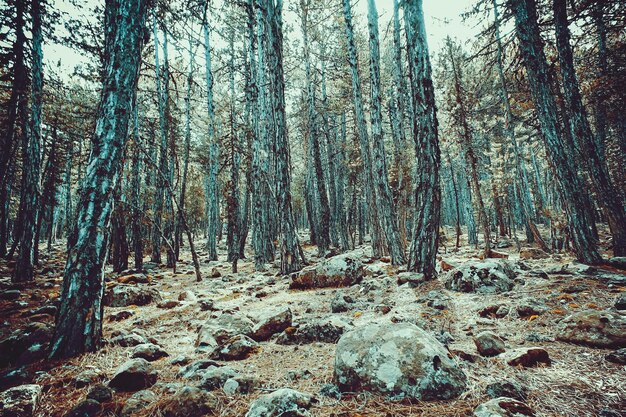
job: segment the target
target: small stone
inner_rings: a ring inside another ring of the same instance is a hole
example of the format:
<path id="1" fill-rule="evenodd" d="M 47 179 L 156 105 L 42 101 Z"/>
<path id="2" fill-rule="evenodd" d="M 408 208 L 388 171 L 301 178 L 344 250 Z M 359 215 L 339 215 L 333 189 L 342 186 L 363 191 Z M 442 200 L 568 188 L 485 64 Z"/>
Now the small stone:
<path id="1" fill-rule="evenodd" d="M 146 408 L 157 400 L 158 398 L 152 391 L 148 390 L 142 390 L 135 393 L 126 400 L 120 414 L 120 417 L 130 417 L 136 413 Z"/>
<path id="2" fill-rule="evenodd" d="M 92 399 L 87 399 L 80 402 L 64 415 L 64 417 L 93 417 L 97 416 L 101 409 L 100 402 L 96 401 Z"/>
<path id="3" fill-rule="evenodd" d="M 180 305 L 179 301 L 173 300 L 166 300 L 159 302 L 157 305 L 158 308 L 165 309 L 169 309 L 177 307 Z"/>
<path id="4" fill-rule="evenodd" d="M 107 386 L 103 384 L 98 384 L 91 388 L 91 389 L 87 395 L 87 399 L 95 400 L 100 403 L 106 402 L 112 399 L 113 391 Z"/>
<path id="5" fill-rule="evenodd" d="M 478 351 L 482 356 L 486 356 L 488 357 L 497 355 L 505 351 L 505 345 L 501 338 L 494 333 L 489 331 L 485 331 L 480 333 L 474 337 L 474 342 Z"/>
<path id="6" fill-rule="evenodd" d="M 476 417 L 534 417 L 535 415 L 533 411 L 524 403 L 512 398 L 500 397 L 491 400 L 478 406 L 474 411 L 473 416 Z"/>
<path id="7" fill-rule="evenodd" d="M 425 282 L 424 274 L 420 273 L 410 272 L 402 272 L 397 275 L 397 284 L 402 285 L 407 283 L 411 287 L 416 287 Z"/>
<path id="8" fill-rule="evenodd" d="M 251 338 L 257 341 L 265 341 L 272 337 L 274 334 L 282 332 L 292 324 L 292 313 L 289 307 L 281 307 L 283 308 L 269 310 L 262 312 L 257 323 L 253 326 L 249 335 Z"/>
<path id="9" fill-rule="evenodd" d="M 334 384 L 323 384 L 320 389 L 320 395 L 338 400 L 340 400 L 342 396 L 342 394 L 338 387 Z"/>
<path id="10" fill-rule="evenodd" d="M 33 417 L 37 408 L 42 391 L 41 385 L 30 384 L 14 387 L 0 393 L 0 417 Z"/>
<path id="11" fill-rule="evenodd" d="M 196 387 L 185 386 L 178 391 L 162 405 L 161 410 L 164 417 L 201 417 L 207 415 L 212 414 L 218 405 L 217 399 L 212 395 Z"/>
<path id="12" fill-rule="evenodd" d="M 18 299 L 22 293 L 18 290 L 6 290 L 1 292 L 0 293 L 0 299 L 9 301 Z"/>
<path id="13" fill-rule="evenodd" d="M 508 381 L 504 381 L 502 382 L 497 382 L 490 384 L 486 387 L 486 394 L 491 398 L 507 397 L 523 401 L 526 399 L 526 391 L 521 385 L 516 382 Z"/>
<path id="14" fill-rule="evenodd" d="M 162 300 L 160 294 L 156 289 L 150 288 L 145 288 L 129 285 L 124 285 L 120 284 L 106 290 L 103 300 L 103 305 L 111 307 L 127 307 L 131 305 L 135 305 L 140 306 L 149 304 L 155 301 L 158 302 Z"/>
<path id="15" fill-rule="evenodd" d="M 239 388 L 239 382 L 232 378 L 228 378 L 230 379 L 226 380 L 222 388 L 223 392 L 228 396 L 232 396 L 238 392 Z"/>
<path id="16" fill-rule="evenodd" d="M 196 301 L 197 299 L 197 297 L 193 291 L 188 290 L 183 292 L 178 295 L 178 301 Z"/>
<path id="17" fill-rule="evenodd" d="M 331 302 L 331 312 L 336 313 L 346 312 L 350 310 L 351 306 L 354 302 L 350 296 L 346 295 L 341 291 L 338 291 L 335 296 Z"/>
<path id="18" fill-rule="evenodd" d="M 111 380 L 108 385 L 113 388 L 120 391 L 135 391 L 147 388 L 155 384 L 158 376 L 156 370 L 153 369 L 151 363 L 142 358 L 137 358 L 135 359 L 131 359 L 120 366 Z"/>
<path id="19" fill-rule="evenodd" d="M 116 312 L 109 315 L 109 318 L 108 316 L 109 321 L 121 321 L 129 318 L 133 316 L 134 312 L 126 310 L 121 310 L 123 311 Z"/>
<path id="20" fill-rule="evenodd" d="M 282 416 L 297 417 L 310 417 L 309 409 L 316 401 L 313 396 L 287 388 L 283 388 L 268 394 L 264 395 L 255 400 L 250 406 L 249 410 L 244 417 L 278 417 Z"/>
<path id="21" fill-rule="evenodd" d="M 500 355 L 503 361 L 511 366 L 532 367 L 541 364 L 550 365 L 551 361 L 548 353 L 545 349 L 538 347 L 531 347 L 527 348 L 519 348 L 508 351 Z"/>
<path id="22" fill-rule="evenodd" d="M 142 344 L 148 343 L 147 338 L 143 336 L 133 332 L 134 333 L 123 333 L 116 336 L 110 339 L 109 343 L 113 345 L 118 345 L 124 347 L 131 347 L 136 346 Z"/>
<path id="23" fill-rule="evenodd" d="M 199 304 L 201 311 L 214 311 L 215 309 L 214 301 L 209 299 L 200 299 Z"/>
<path id="24" fill-rule="evenodd" d="M 547 311 L 548 307 L 541 301 L 532 298 L 528 298 L 520 302 L 520 304 L 515 308 L 520 318 L 526 318 L 535 315 L 540 315 Z"/>
<path id="25" fill-rule="evenodd" d="M 74 383 L 77 388 L 81 388 L 101 381 L 106 378 L 106 374 L 102 371 L 96 368 L 92 369 L 87 369 L 83 371 L 74 377 Z"/>
<path id="26" fill-rule="evenodd" d="M 519 252 L 520 259 L 528 260 L 529 259 L 545 259 L 549 257 L 549 254 L 540 249 L 531 247 L 527 247 L 520 249 L 520 254 Z"/>
<path id="27" fill-rule="evenodd" d="M 621 292 L 617 297 L 614 304 L 615 309 L 621 311 L 626 310 L 626 292 Z"/>
<path id="28" fill-rule="evenodd" d="M 220 271 L 216 268 L 213 268 L 211 272 L 211 278 L 220 278 L 222 275 Z"/>
<path id="29" fill-rule="evenodd" d="M 160 346 L 150 343 L 136 345 L 131 355 L 131 358 L 142 358 L 148 361 L 155 361 L 164 357 L 169 356 L 167 352 L 163 350 Z"/>
<path id="30" fill-rule="evenodd" d="M 248 358 L 252 354 L 259 350 L 259 344 L 252 339 L 244 335 L 240 334 L 228 340 L 214 351 L 211 356 L 212 359 L 219 359 L 228 361 L 231 360 L 240 360 Z"/>
<path id="31" fill-rule="evenodd" d="M 607 361 L 621 365 L 626 365 L 626 348 L 622 348 L 617 350 L 606 355 L 605 358 Z"/>

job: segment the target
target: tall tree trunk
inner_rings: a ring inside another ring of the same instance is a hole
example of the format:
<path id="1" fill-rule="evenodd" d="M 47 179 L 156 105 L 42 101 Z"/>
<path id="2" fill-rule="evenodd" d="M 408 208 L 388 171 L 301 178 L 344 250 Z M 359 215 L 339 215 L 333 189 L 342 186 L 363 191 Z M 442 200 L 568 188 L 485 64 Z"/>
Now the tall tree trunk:
<path id="1" fill-rule="evenodd" d="M 51 344 L 51 357 L 67 357 L 98 349 L 102 344 L 102 331 L 104 279 L 103 268 L 107 248 L 105 232 L 109 223 L 113 202 L 113 194 L 121 171 L 131 112 L 135 98 L 144 37 L 148 0 L 107 0 L 105 6 L 105 61 L 103 85 L 88 166 L 82 184 L 80 201 L 77 208 L 77 239 L 70 249 L 65 268 L 60 308 L 57 315 L 55 332 Z"/>
<path id="2" fill-rule="evenodd" d="M 31 5 L 32 23 L 32 82 L 31 88 L 32 108 L 30 125 L 28 131 L 22 133 L 22 152 L 23 160 L 20 205 L 20 222 L 19 251 L 12 277 L 12 282 L 27 282 L 34 280 L 35 246 L 39 243 L 36 239 L 39 210 L 38 204 L 40 189 L 40 159 L 41 123 L 43 84 L 43 58 L 42 45 L 43 41 L 42 22 L 42 16 L 43 12 L 40 0 L 33 0 Z M 26 106 L 21 104 L 20 109 L 22 121 L 27 119 Z M 24 127 L 27 122 L 23 122 Z"/>
<path id="3" fill-rule="evenodd" d="M 365 194 L 365 200 L 369 206 L 369 222 L 371 226 L 372 248 L 374 257 L 379 257 L 383 255 L 385 250 L 385 246 L 375 200 L 376 198 L 373 175 L 373 167 L 366 121 L 364 113 L 357 54 L 352 19 L 351 0 L 343 0 L 345 25 L 348 48 L 348 61 L 350 66 L 351 72 L 353 103 L 362 162 L 363 166 L 363 190 Z"/>
<path id="4" fill-rule="evenodd" d="M 599 204 L 608 222 L 613 238 L 613 250 L 615 256 L 626 256 L 626 215 L 620 194 L 613 185 L 610 177 L 606 161 L 602 156 L 603 152 L 598 147 L 593 135 L 582 100 L 580 90 L 573 63 L 573 52 L 570 43 L 566 5 L 565 0 L 553 0 L 553 5 L 557 46 L 563 85 L 564 96 L 569 118 L 569 125 L 572 135 L 582 154 L 577 156 L 585 167 L 590 179 Z"/>
<path id="5" fill-rule="evenodd" d="M 380 68 L 380 59 L 378 25 L 378 14 L 374 0 L 368 0 L 368 20 L 370 55 L 371 113 L 373 161 L 372 169 L 376 188 L 375 197 L 379 215 L 387 243 L 387 248 L 391 256 L 392 265 L 400 265 L 405 263 L 405 252 L 398 228 L 396 210 L 393 201 L 391 190 L 389 186 L 383 137 L 382 122 L 382 110 Z"/>
<path id="6" fill-rule="evenodd" d="M 540 34 L 537 18 L 536 0 L 511 0 L 512 9 L 515 20 L 516 31 L 520 44 L 520 51 L 523 58 L 533 99 L 536 109 L 547 153 L 552 163 L 558 184 L 558 190 L 564 204 L 573 245 L 576 256 L 579 261 L 592 264 L 600 262 L 601 258 L 597 248 L 597 242 L 590 227 L 590 222 L 585 213 L 585 199 L 583 183 L 575 169 L 576 164 L 569 158 L 573 153 L 559 133 L 557 114 L 558 109 L 553 95 L 550 90 L 549 70 L 543 49 L 543 43 Z"/>
<path id="7" fill-rule="evenodd" d="M 417 159 L 416 170 L 414 231 L 409 254 L 408 267 L 409 271 L 422 272 L 426 279 L 433 279 L 436 275 L 435 266 L 439 240 L 441 193 L 439 180 L 440 156 L 435 100 L 422 6 L 422 0 L 406 0 L 404 11 L 407 42 L 407 54 L 409 62 L 409 75 L 412 97 L 411 103 L 413 116 L 412 131 Z"/>
<path id="8" fill-rule="evenodd" d="M 230 145 L 230 178 L 229 193 L 226 206 L 227 208 L 227 237 L 226 241 L 228 254 L 227 260 L 233 263 L 233 272 L 236 272 L 237 261 L 240 255 L 239 248 L 239 233 L 241 226 L 239 188 L 239 178 L 241 145 L 239 141 L 239 137 L 236 126 L 236 103 L 235 80 L 236 71 L 235 64 L 234 30 L 231 30 L 229 37 L 229 51 L 230 55 L 229 68 L 229 88 L 230 92 L 229 115 L 229 123 L 230 131 L 229 135 Z"/>
<path id="9" fill-rule="evenodd" d="M 133 127 L 133 140 L 132 171 L 131 190 L 132 234 L 134 258 L 134 268 L 140 272 L 143 268 L 143 244 L 142 221 L 141 192 L 141 183 L 140 179 L 141 167 L 140 142 L 139 129 L 138 104 L 136 103 L 133 109 L 133 116 L 134 120 Z"/>

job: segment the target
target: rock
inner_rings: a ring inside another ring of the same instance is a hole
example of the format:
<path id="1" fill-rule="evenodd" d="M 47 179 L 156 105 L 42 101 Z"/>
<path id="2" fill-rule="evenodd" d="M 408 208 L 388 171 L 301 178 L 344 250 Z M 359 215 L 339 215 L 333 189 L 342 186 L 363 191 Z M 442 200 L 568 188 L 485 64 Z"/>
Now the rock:
<path id="1" fill-rule="evenodd" d="M 488 357 L 497 355 L 505 351 L 505 345 L 501 338 L 494 333 L 489 331 L 484 331 L 475 336 L 473 340 L 479 353 L 483 356 L 487 356 Z"/>
<path id="2" fill-rule="evenodd" d="M 106 374 L 102 370 L 95 368 L 87 369 L 83 371 L 74 377 L 74 383 L 77 388 L 81 388 L 101 381 L 106 378 Z"/>
<path id="3" fill-rule="evenodd" d="M 610 362 L 622 365 L 626 365 L 626 348 L 622 348 L 610 353 L 605 356 L 605 359 Z"/>
<path id="4" fill-rule="evenodd" d="M 173 300 L 163 300 L 157 304 L 157 307 L 163 309 L 169 309 L 177 307 L 180 305 L 179 301 Z"/>
<path id="5" fill-rule="evenodd" d="M 117 281 L 122 284 L 129 284 L 146 283 L 150 283 L 151 279 L 151 278 L 146 275 L 142 273 L 136 273 L 134 274 L 126 275 L 118 277 Z"/>
<path id="6" fill-rule="evenodd" d="M 355 301 L 349 295 L 345 295 L 342 291 L 338 291 L 333 298 L 331 302 L 331 312 L 336 313 L 346 312 L 350 310 L 351 306 Z"/>
<path id="7" fill-rule="evenodd" d="M 201 299 L 199 302 L 199 304 L 201 311 L 214 311 L 215 309 L 214 301 L 209 299 Z"/>
<path id="8" fill-rule="evenodd" d="M 209 391 L 220 389 L 223 385 L 228 379 L 232 379 L 238 376 L 237 372 L 229 366 L 224 366 L 222 367 L 210 367 L 196 374 L 200 376 L 201 380 L 197 387 Z"/>
<path id="9" fill-rule="evenodd" d="M 113 391 L 107 386 L 103 384 L 97 384 L 91 389 L 87 395 L 87 399 L 95 400 L 100 403 L 106 402 L 112 399 Z"/>
<path id="10" fill-rule="evenodd" d="M 129 333 L 123 332 L 109 340 L 109 343 L 113 345 L 118 345 L 124 347 L 130 347 L 137 346 L 141 344 L 145 344 L 149 342 L 147 338 L 144 336 L 133 332 Z"/>
<path id="11" fill-rule="evenodd" d="M 466 388 L 466 376 L 449 357 L 446 348 L 432 336 L 420 328 L 410 323 L 400 323 L 396 324 L 382 323 L 368 325 L 358 328 L 343 335 L 337 345 L 334 370 L 334 380 L 342 391 L 358 392 L 363 390 L 398 396 L 405 396 L 421 400 L 449 399 L 458 397 Z"/>
<path id="12" fill-rule="evenodd" d="M 225 382 L 222 388 L 223 392 L 228 396 L 232 396 L 237 393 L 239 388 L 239 384 L 235 379 L 231 378 L 230 378 L 225 381 Z"/>
<path id="13" fill-rule="evenodd" d="M 515 275 L 511 264 L 505 260 L 499 260 L 489 259 L 482 261 L 469 261 L 450 271 L 446 274 L 445 283 L 446 288 L 459 292 L 498 293 L 509 291 L 513 288 Z"/>
<path id="14" fill-rule="evenodd" d="M 616 298 L 615 303 L 614 301 L 614 306 L 616 310 L 621 311 L 626 310 L 626 292 L 621 292 Z"/>
<path id="15" fill-rule="evenodd" d="M 504 381 L 502 382 L 497 382 L 490 384 L 486 387 L 486 394 L 491 398 L 507 397 L 522 401 L 526 400 L 526 391 L 521 385 L 516 382 L 508 381 Z"/>
<path id="16" fill-rule="evenodd" d="M 143 265 L 143 269 L 146 271 L 150 271 L 158 269 L 158 265 L 156 263 L 152 262 L 144 262 Z"/>
<path id="17" fill-rule="evenodd" d="M 197 301 L 197 297 L 193 291 L 187 290 L 178 295 L 178 301 L 191 301 L 189 302 Z"/>
<path id="18" fill-rule="evenodd" d="M 123 310 L 118 312 L 112 313 L 108 316 L 109 321 L 121 321 L 129 318 L 133 316 L 134 312 L 127 310 Z"/>
<path id="19" fill-rule="evenodd" d="M 516 308 L 519 317 L 524 318 L 530 317 L 534 315 L 540 315 L 547 311 L 548 309 L 547 305 L 543 302 L 533 298 L 528 298 L 523 300 L 522 300 Z"/>
<path id="20" fill-rule="evenodd" d="M 33 381 L 33 376 L 25 366 L 21 367 L 0 371 L 0 392 L 11 387 L 27 384 Z"/>
<path id="21" fill-rule="evenodd" d="M 157 379 L 157 373 L 149 362 L 144 359 L 136 358 L 128 361 L 121 365 L 117 370 L 108 385 L 113 388 L 119 391 L 135 391 L 145 389 L 155 384 Z"/>
<path id="22" fill-rule="evenodd" d="M 608 311 L 586 310 L 571 315 L 562 320 L 558 325 L 556 335 L 557 340 L 578 344 L 601 348 L 619 348 L 626 347 L 626 317 L 618 313 Z"/>
<path id="23" fill-rule="evenodd" d="M 473 416 L 476 417 L 534 417 L 535 415 L 533 411 L 524 403 L 512 398 L 500 397 L 491 400 L 478 406 L 474 411 Z"/>
<path id="24" fill-rule="evenodd" d="M 156 289 L 139 287 L 128 285 L 116 285 L 106 290 L 104 295 L 103 302 L 104 305 L 110 307 L 126 307 L 132 305 L 140 306 L 149 304 L 153 302 L 158 302 L 162 300 L 160 294 Z"/>
<path id="25" fill-rule="evenodd" d="M 122 408 L 120 415 L 120 417 L 129 417 L 138 412 L 148 407 L 153 403 L 157 401 L 158 397 L 150 390 L 142 390 L 135 393 L 127 399 Z"/>
<path id="26" fill-rule="evenodd" d="M 236 360 L 240 360 L 248 358 L 252 354 L 256 352 L 260 349 L 259 344 L 247 336 L 241 334 L 229 339 L 217 348 L 211 355 L 211 359 L 227 360 L 225 361 Z"/>
<path id="27" fill-rule="evenodd" d="M 254 323 L 244 315 L 240 313 L 224 313 L 216 319 L 209 319 L 200 329 L 196 345 L 202 347 L 214 348 L 223 343 L 227 340 L 239 334 L 247 334 L 251 333 Z"/>
<path id="28" fill-rule="evenodd" d="M 330 384 L 326 383 L 321 386 L 320 391 L 320 395 L 338 400 L 340 400 L 342 396 L 342 394 L 338 387 L 334 384 Z"/>
<path id="29" fill-rule="evenodd" d="M 169 356 L 167 352 L 163 350 L 160 346 L 150 343 L 138 344 L 140 345 L 135 346 L 131 355 L 131 358 L 142 358 L 148 361 L 155 361 L 164 357 Z"/>
<path id="30" fill-rule="evenodd" d="M 245 417 L 307 417 L 311 415 L 308 411 L 315 401 L 313 396 L 287 388 L 283 388 L 266 395 L 261 396 L 252 403 Z"/>
<path id="31" fill-rule="evenodd" d="M 529 347 L 527 348 L 519 348 L 507 351 L 500 355 L 500 358 L 506 363 L 511 366 L 533 367 L 539 364 L 543 364 L 550 365 L 551 361 L 548 353 L 545 349 L 538 347 Z"/>
<path id="32" fill-rule="evenodd" d="M 0 393 L 0 417 L 30 417 L 34 416 L 42 393 L 42 389 L 41 385 L 31 384 L 14 387 Z"/>
<path id="33" fill-rule="evenodd" d="M 80 402 L 64 415 L 64 417 L 94 417 L 98 415 L 101 410 L 101 403 L 92 399 L 87 399 Z"/>
<path id="34" fill-rule="evenodd" d="M 18 290 L 7 290 L 0 292 L 0 300 L 12 301 L 17 299 L 20 298 L 21 292 Z"/>
<path id="35" fill-rule="evenodd" d="M 402 285 L 408 283 L 410 287 L 416 287 L 425 282 L 424 274 L 420 273 L 410 272 L 402 272 L 397 275 L 397 284 Z"/>
<path id="36" fill-rule="evenodd" d="M 307 267 L 293 276 L 289 289 L 301 289 L 350 286 L 361 282 L 365 274 L 363 263 L 352 254 L 347 253 L 326 259 L 315 265 Z"/>
<path id="37" fill-rule="evenodd" d="M 626 257 L 613 257 L 609 259 L 608 263 L 612 266 L 619 269 L 626 270 Z"/>
<path id="38" fill-rule="evenodd" d="M 165 400 L 164 404 L 160 407 L 163 417 L 201 417 L 213 413 L 217 407 L 218 403 L 217 399 L 212 395 L 196 387 L 185 386 L 178 391 L 171 397 Z"/>
<path id="39" fill-rule="evenodd" d="M 218 278 L 222 276 L 220 271 L 216 268 L 213 268 L 210 275 L 211 278 Z"/>
<path id="40" fill-rule="evenodd" d="M 180 369 L 177 376 L 184 378 L 196 379 L 200 379 L 204 373 L 203 372 L 204 370 L 220 367 L 220 364 L 212 360 L 200 360 L 192 363 Z"/>
<path id="41" fill-rule="evenodd" d="M 224 382 L 222 386 L 222 390 L 228 395 L 233 395 L 237 393 L 243 394 L 247 394 L 251 392 L 259 383 L 258 379 L 254 377 L 248 376 L 239 375 L 228 379 Z"/>
<path id="42" fill-rule="evenodd" d="M 507 248 L 511 247 L 512 245 L 511 241 L 507 239 L 502 239 L 497 242 L 496 247 L 500 249 Z"/>
<path id="43" fill-rule="evenodd" d="M 257 322 L 253 327 L 248 335 L 253 339 L 257 341 L 265 341 L 272 337 L 274 334 L 282 332 L 292 324 L 292 313 L 289 307 L 283 307 L 277 309 L 267 310 L 261 313 Z"/>
<path id="44" fill-rule="evenodd" d="M 340 318 L 336 317 L 330 317 L 325 319 L 317 320 L 294 327 L 287 328 L 278 338 L 276 343 L 285 345 L 302 344 L 307 344 L 317 342 L 332 343 L 336 343 L 342 335 L 353 327 Z"/>
<path id="45" fill-rule="evenodd" d="M 509 314 L 509 308 L 502 304 L 496 304 L 487 306 L 478 311 L 479 316 L 485 318 L 502 318 Z"/>
<path id="46" fill-rule="evenodd" d="M 526 248 L 521 248 L 519 253 L 520 259 L 526 260 L 531 259 L 544 259 L 549 258 L 550 255 L 542 250 L 538 248 L 528 247 L 524 247 Z"/>
<path id="47" fill-rule="evenodd" d="M 33 322 L 20 329 L 16 330 L 7 337 L 0 341 L 0 368 L 3 368 L 10 364 L 21 365 L 32 363 L 45 357 L 47 347 L 52 337 L 53 332 L 53 328 L 51 324 L 37 322 Z"/>
<path id="48" fill-rule="evenodd" d="M 179 355 L 172 359 L 171 359 L 169 363 L 173 365 L 178 365 L 183 366 L 189 364 L 191 360 L 191 358 L 186 355 L 182 354 L 184 355 Z"/>

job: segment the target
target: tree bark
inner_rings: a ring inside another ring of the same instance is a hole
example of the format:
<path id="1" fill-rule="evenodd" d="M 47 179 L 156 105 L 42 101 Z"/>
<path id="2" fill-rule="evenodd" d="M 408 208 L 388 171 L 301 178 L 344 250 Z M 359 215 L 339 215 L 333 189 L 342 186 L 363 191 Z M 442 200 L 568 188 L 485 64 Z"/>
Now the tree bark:
<path id="1" fill-rule="evenodd" d="M 51 344 L 51 357 L 67 357 L 98 349 L 102 344 L 102 331 L 104 279 L 103 268 L 107 247 L 105 233 L 113 206 L 113 194 L 121 171 L 131 112 L 135 98 L 145 30 L 146 16 L 149 2 L 145 0 L 107 0 L 105 6 L 105 63 L 103 85 L 92 143 L 92 148 L 86 172 L 82 182 L 80 201 L 77 208 L 77 239 L 70 249 L 65 268 L 60 308 L 57 315 L 55 332 Z"/>

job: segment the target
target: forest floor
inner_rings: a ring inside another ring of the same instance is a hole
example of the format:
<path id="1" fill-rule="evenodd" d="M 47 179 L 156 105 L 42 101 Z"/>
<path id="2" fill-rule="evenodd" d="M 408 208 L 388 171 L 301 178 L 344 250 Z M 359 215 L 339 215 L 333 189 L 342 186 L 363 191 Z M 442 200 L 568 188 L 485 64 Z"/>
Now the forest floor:
<path id="1" fill-rule="evenodd" d="M 213 391 L 219 401 L 217 416 L 244 416 L 254 399 L 273 390 L 287 387 L 315 395 L 317 401 L 310 411 L 313 416 L 357 417 L 430 416 L 470 416 L 476 406 L 487 400 L 486 387 L 493 382 L 512 381 L 527 391 L 526 402 L 538 416 L 597 416 L 612 410 L 617 413 L 626 408 L 626 366 L 606 361 L 605 356 L 612 351 L 556 341 L 553 334 L 556 324 L 566 316 L 582 309 L 606 310 L 612 307 L 618 294 L 625 290 L 626 272 L 608 268 L 586 268 L 562 253 L 543 259 L 523 260 L 529 269 L 549 272 L 543 276 L 521 272 L 514 291 L 498 294 L 459 293 L 447 290 L 439 279 L 413 288 L 396 283 L 398 268 L 385 262 L 369 260 L 369 247 L 360 247 L 353 252 L 364 261 L 367 274 L 362 283 L 346 288 L 327 288 L 303 290 L 289 290 L 290 277 L 280 277 L 276 263 L 263 273 L 257 273 L 249 260 L 239 261 L 239 273 L 232 274 L 228 262 L 206 262 L 206 253 L 201 253 L 203 282 L 196 282 L 189 253 L 183 252 L 176 274 L 161 265 L 147 272 L 147 282 L 135 285 L 158 290 L 163 300 L 179 300 L 179 295 L 187 291 L 187 299 L 158 307 L 156 302 L 143 306 L 105 307 L 104 338 L 133 331 L 154 339 L 168 355 L 152 363 L 158 372 L 158 382 L 150 388 L 159 400 L 132 415 L 160 416 L 159 403 L 179 385 L 194 385 L 178 375 L 181 365 L 171 363 L 174 357 L 183 363 L 206 359 L 206 354 L 195 349 L 199 327 L 226 312 L 240 312 L 253 319 L 269 308 L 288 306 L 292 311 L 294 325 L 334 316 L 357 327 L 372 322 L 412 322 L 443 338 L 450 352 L 465 353 L 455 359 L 468 377 L 468 389 L 457 400 L 422 402 L 392 399 L 367 393 L 344 394 L 341 400 L 320 395 L 322 385 L 332 384 L 335 344 L 317 342 L 298 345 L 278 345 L 275 338 L 260 343 L 261 349 L 244 360 L 230 361 L 226 364 L 241 374 L 257 378 L 256 388 L 247 394 L 228 394 L 222 390 Z M 108 343 L 101 351 L 65 361 L 39 361 L 25 367 L 24 383 L 32 381 L 44 388 L 36 416 L 62 416 L 85 397 L 91 386 L 77 387 L 76 376 L 90 369 L 106 380 L 128 359 L 133 348 Z M 21 290 L 17 300 L 0 300 L 0 341 L 17 329 L 35 322 L 53 323 L 53 314 L 35 311 L 42 306 L 52 303 L 59 295 L 65 258 L 64 245 L 58 244 L 49 255 L 42 247 L 43 261 L 34 284 Z M 526 368 L 508 366 L 496 357 L 480 357 L 471 337 L 483 330 L 491 330 L 504 340 L 507 348 L 541 346 L 549 352 L 552 365 Z M 454 252 L 449 249 L 439 255 L 447 264 L 456 265 L 479 256 L 480 251 L 466 245 Z M 514 313 L 516 306 L 530 300 L 545 304 L 547 310 L 524 318 Z M 103 416 L 118 415 L 130 393 L 116 393 L 102 411 Z M 332 313 L 331 304 L 338 292 L 354 300 L 346 312 Z M 486 306 L 507 305 L 512 312 L 502 318 L 479 314 Z M 7 291 L 11 265 L 1 261 L 0 266 L 0 290 Z M 509 261 L 517 262 L 519 257 L 514 246 L 497 250 L 509 254 Z M 309 262 L 317 263 L 316 247 L 304 245 Z M 119 282 L 118 274 L 106 272 L 109 287 Z M 200 309 L 200 300 L 212 300 L 212 309 Z M 128 319 L 111 321 L 121 311 L 128 311 Z M 220 260 L 226 252 L 221 248 Z M 435 297 L 439 305 L 432 306 Z"/>

